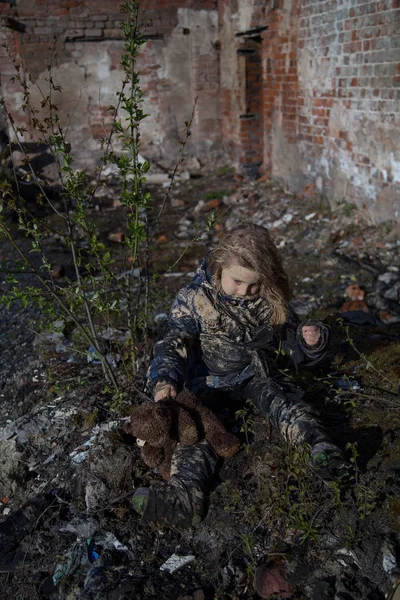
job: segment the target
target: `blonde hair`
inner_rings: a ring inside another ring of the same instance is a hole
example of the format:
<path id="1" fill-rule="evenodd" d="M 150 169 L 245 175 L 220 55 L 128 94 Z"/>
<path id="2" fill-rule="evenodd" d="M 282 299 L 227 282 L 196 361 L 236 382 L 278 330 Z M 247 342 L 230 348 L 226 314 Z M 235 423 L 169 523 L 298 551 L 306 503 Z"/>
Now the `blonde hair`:
<path id="1" fill-rule="evenodd" d="M 260 296 L 268 301 L 272 310 L 272 323 L 276 325 L 282 324 L 287 320 L 289 308 L 290 290 L 288 279 L 277 249 L 268 232 L 264 227 L 252 224 L 238 227 L 225 235 L 221 240 L 215 250 L 211 252 L 208 263 L 213 283 L 219 291 L 222 291 L 221 284 L 222 268 L 228 268 L 234 264 L 247 268 L 257 273 L 261 280 Z"/>

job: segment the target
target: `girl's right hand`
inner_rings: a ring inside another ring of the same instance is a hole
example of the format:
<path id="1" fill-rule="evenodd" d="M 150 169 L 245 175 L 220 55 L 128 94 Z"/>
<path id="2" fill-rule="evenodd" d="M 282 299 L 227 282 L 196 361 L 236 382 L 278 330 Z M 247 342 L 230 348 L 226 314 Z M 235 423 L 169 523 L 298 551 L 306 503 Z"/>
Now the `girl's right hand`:
<path id="1" fill-rule="evenodd" d="M 156 390 L 155 394 L 154 399 L 156 402 L 170 397 L 174 398 L 177 396 L 177 392 L 176 388 L 172 385 L 168 383 L 165 383 L 157 389 Z"/>

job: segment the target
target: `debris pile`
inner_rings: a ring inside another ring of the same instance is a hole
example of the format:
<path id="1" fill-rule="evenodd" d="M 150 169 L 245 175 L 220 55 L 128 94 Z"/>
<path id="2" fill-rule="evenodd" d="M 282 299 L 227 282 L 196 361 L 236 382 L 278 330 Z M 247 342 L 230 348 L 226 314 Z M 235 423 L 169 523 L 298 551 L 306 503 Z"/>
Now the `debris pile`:
<path id="1" fill-rule="evenodd" d="M 142 522 L 129 505 L 135 488 L 160 480 L 159 472 L 146 466 L 136 444 L 123 428 L 133 407 L 143 400 L 126 380 L 124 403 L 116 410 L 103 390 L 101 370 L 92 348 L 79 353 L 73 335 L 60 318 L 44 333 L 31 332 L 28 322 L 36 309 L 0 308 L 2 323 L 0 350 L 2 354 L 0 436 L 0 584 L 10 597 L 103 600 L 110 598 L 209 600 L 214 598 L 303 597 L 312 600 L 381 600 L 395 597 L 399 579 L 400 515 L 398 466 L 400 419 L 400 400 L 398 396 L 400 320 L 400 230 L 394 225 L 368 226 L 357 211 L 345 204 L 332 210 L 321 202 L 298 198 L 271 182 L 243 183 L 229 171 L 189 180 L 188 174 L 175 182 L 164 214 L 154 232 L 153 271 L 166 271 L 182 253 L 183 257 L 163 280 L 168 291 L 154 306 L 154 336 L 160 336 L 174 291 L 190 280 L 202 256 L 227 232 L 245 220 L 267 226 L 281 252 L 293 287 L 293 306 L 301 317 L 325 318 L 333 328 L 332 352 L 320 370 L 294 376 L 300 378 L 320 411 L 333 438 L 346 450 L 355 467 L 355 478 L 344 494 L 313 479 L 301 453 L 288 450 L 254 410 L 239 410 L 234 417 L 243 450 L 223 464 L 205 521 L 199 527 L 180 532 Z M 123 210 L 110 183 L 94 212 L 101 235 L 123 257 Z M 110 361 L 118 370 L 121 358 L 118 349 L 130 340 L 126 330 L 110 326 L 100 333 Z M 54 277 L 62 280 L 71 270 L 60 239 L 51 234 L 45 242 L 53 253 Z M 171 182 L 165 173 L 153 174 L 155 200 L 160 204 L 162 189 Z M 5 264 L 9 263 L 12 251 L 4 246 Z M 3 294 L 8 289 L 5 278 L 1 283 Z"/>

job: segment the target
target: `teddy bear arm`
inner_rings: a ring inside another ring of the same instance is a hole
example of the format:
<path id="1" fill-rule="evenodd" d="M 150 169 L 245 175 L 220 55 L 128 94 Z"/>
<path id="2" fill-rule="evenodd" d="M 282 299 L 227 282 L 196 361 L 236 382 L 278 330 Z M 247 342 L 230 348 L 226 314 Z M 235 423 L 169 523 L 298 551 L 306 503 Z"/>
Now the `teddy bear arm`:
<path id="1" fill-rule="evenodd" d="M 161 448 L 157 448 L 146 443 L 141 447 L 141 455 L 143 460 L 147 466 L 151 468 L 155 468 L 160 466 L 164 460 L 165 456 L 164 455 L 164 450 Z"/>
<path id="2" fill-rule="evenodd" d="M 198 441 L 199 437 L 198 430 L 195 422 L 187 410 L 183 407 L 179 407 L 177 413 L 177 430 L 179 442 L 185 445 L 193 445 Z"/>
<path id="3" fill-rule="evenodd" d="M 171 440 L 171 441 L 167 443 L 164 447 L 164 459 L 160 465 L 159 464 L 158 470 L 160 474 L 164 480 L 168 480 L 173 473 L 172 462 L 173 453 L 177 445 L 177 443 Z"/>
<path id="4" fill-rule="evenodd" d="M 205 439 L 209 441 L 218 455 L 225 458 L 229 458 L 238 452 L 240 448 L 240 443 L 237 437 L 231 433 L 227 431 L 216 415 L 209 409 L 203 406 L 202 407 L 200 413 L 201 413 L 202 421 L 204 429 Z"/>

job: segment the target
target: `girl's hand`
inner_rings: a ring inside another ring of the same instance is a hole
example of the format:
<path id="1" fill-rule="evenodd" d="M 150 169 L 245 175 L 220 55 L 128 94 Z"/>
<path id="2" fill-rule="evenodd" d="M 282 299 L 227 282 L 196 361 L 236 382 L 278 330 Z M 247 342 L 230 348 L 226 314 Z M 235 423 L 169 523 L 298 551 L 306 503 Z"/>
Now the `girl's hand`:
<path id="1" fill-rule="evenodd" d="M 174 398 L 177 396 L 177 392 L 176 388 L 172 385 L 168 383 L 164 383 L 159 386 L 159 388 L 156 384 L 156 389 L 154 398 L 156 402 L 170 397 Z"/>
<path id="2" fill-rule="evenodd" d="M 302 334 L 305 341 L 307 345 L 312 346 L 316 345 L 320 340 L 321 336 L 321 328 L 315 325 L 307 325 L 302 327 Z"/>

